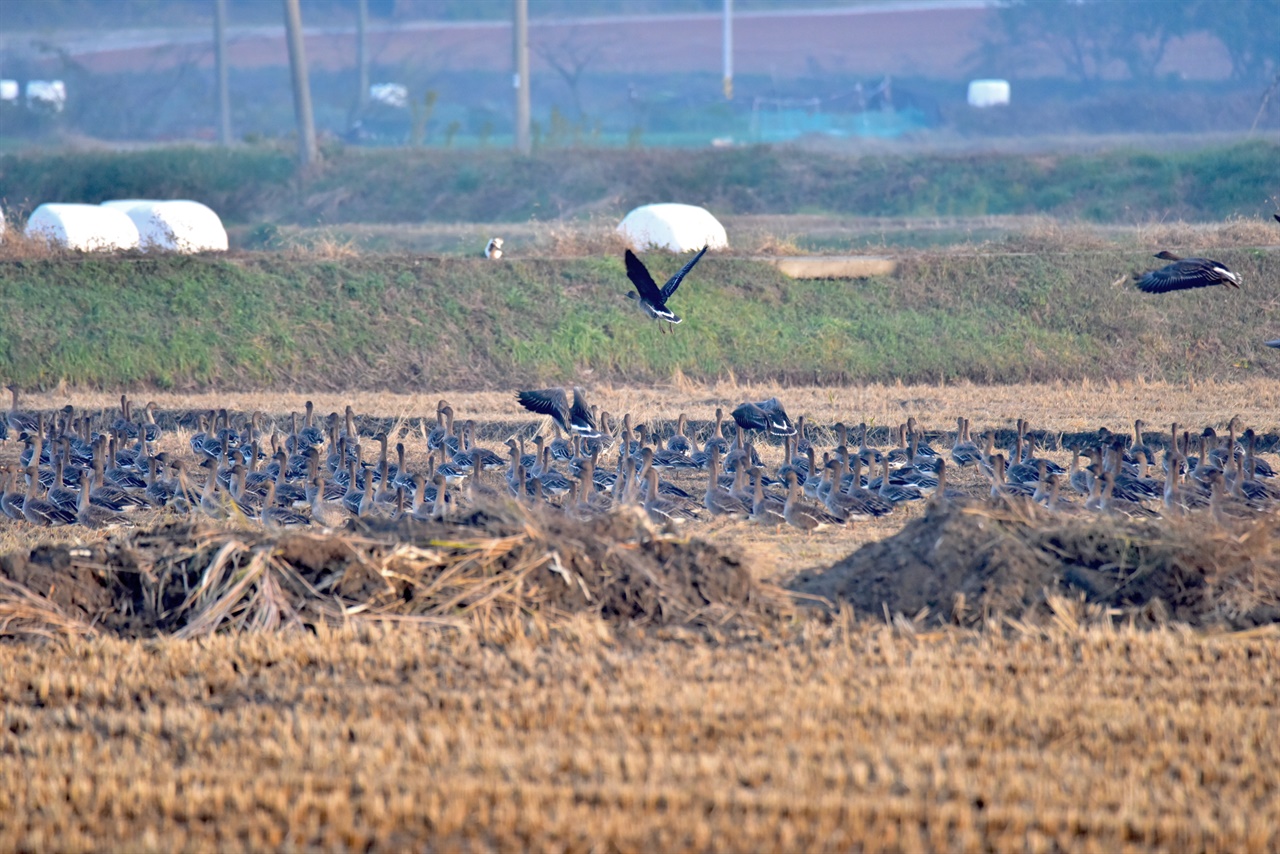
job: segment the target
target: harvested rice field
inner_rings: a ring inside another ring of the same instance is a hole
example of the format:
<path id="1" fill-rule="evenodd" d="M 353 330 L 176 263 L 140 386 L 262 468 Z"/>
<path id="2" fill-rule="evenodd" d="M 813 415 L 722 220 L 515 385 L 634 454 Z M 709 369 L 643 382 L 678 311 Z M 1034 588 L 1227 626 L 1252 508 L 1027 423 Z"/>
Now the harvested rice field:
<path id="1" fill-rule="evenodd" d="M 718 641 L 678 632 L 616 634 L 598 620 L 570 620 L 547 637 L 524 636 L 495 641 L 474 632 L 443 632 L 408 626 L 272 635 L 223 635 L 200 642 L 103 639 L 3 646 L 3 724 L 0 728 L 0 846 L 8 850 L 352 849 L 797 850 L 1269 851 L 1280 843 L 1280 722 L 1276 678 L 1280 640 L 1272 631 L 1224 635 L 1087 627 L 1068 613 L 1043 633 L 949 630 L 927 633 L 869 625 L 799 626 L 765 640 Z"/>
<path id="2" fill-rule="evenodd" d="M 1065 489 L 1062 506 L 992 493 L 977 465 L 948 474 L 955 495 L 905 503 L 886 515 L 808 531 L 720 517 L 661 525 L 639 504 L 604 514 L 562 511 L 504 497 L 503 473 L 488 473 L 491 495 L 457 487 L 444 519 L 368 514 L 325 529 L 260 524 L 248 513 L 217 515 L 180 502 L 128 514 L 130 526 L 100 529 L 0 519 L 0 850 L 188 849 L 935 850 L 1275 850 L 1280 844 L 1280 691 L 1280 519 L 1269 501 L 1219 497 L 1172 510 L 1158 499 L 1094 511 Z M 1134 419 L 1145 419 L 1152 448 L 1167 449 L 1169 424 L 1238 438 L 1237 426 L 1254 428 L 1258 459 L 1278 467 L 1280 382 L 769 388 L 676 379 L 663 388 L 588 387 L 592 403 L 667 436 L 682 411 L 698 439 L 710 432 L 713 410 L 777 396 L 823 451 L 836 445 L 836 423 L 869 425 L 868 446 L 888 453 L 894 427 L 914 416 L 924 439 L 949 452 L 959 417 L 1003 449 L 1024 417 L 1043 457 L 1068 467 L 1075 450 L 1131 433 Z M 197 413 L 226 407 L 238 429 L 254 411 L 283 437 L 309 397 L 293 394 L 155 395 L 156 452 L 190 462 L 193 481 L 206 481 L 189 446 Z M 406 466 L 426 470 L 438 396 L 354 394 L 310 396 L 320 414 L 354 408 L 361 442 L 383 433 L 406 444 Z M 444 394 L 484 448 L 550 431 L 550 420 L 524 411 L 508 393 Z M 119 412 L 119 395 L 69 390 L 23 395 L 22 409 L 54 418 L 67 404 L 108 424 Z M 780 442 L 760 438 L 761 467 L 773 472 L 785 461 Z M 708 477 L 698 470 L 662 475 L 697 496 Z M 22 442 L 0 443 L 0 466 L 17 466 Z"/>

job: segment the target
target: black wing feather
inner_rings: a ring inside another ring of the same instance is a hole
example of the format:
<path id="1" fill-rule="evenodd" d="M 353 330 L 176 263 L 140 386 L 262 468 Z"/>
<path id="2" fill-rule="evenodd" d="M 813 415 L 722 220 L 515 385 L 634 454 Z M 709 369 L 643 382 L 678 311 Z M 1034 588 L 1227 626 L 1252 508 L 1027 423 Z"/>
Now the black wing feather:
<path id="1" fill-rule="evenodd" d="M 1223 266 L 1207 259 L 1183 259 L 1156 270 L 1148 272 L 1136 278 L 1136 285 L 1139 290 L 1149 293 L 1162 293 L 1224 284 L 1224 278 L 1213 268 Z"/>
<path id="2" fill-rule="evenodd" d="M 569 408 L 567 398 L 563 389 L 551 388 L 553 389 L 520 391 L 517 396 L 518 402 L 526 409 L 535 413 L 549 416 L 557 420 L 561 427 L 568 430 Z"/>
<path id="3" fill-rule="evenodd" d="M 628 277 L 636 289 L 641 299 L 653 306 L 658 307 L 663 306 L 665 302 L 663 295 L 645 266 L 631 250 L 627 249 L 624 257 Z"/>
<path id="4" fill-rule="evenodd" d="M 586 401 L 584 392 L 579 388 L 575 387 L 574 392 L 574 400 L 571 415 L 571 419 L 572 423 L 589 427 L 591 432 L 595 433 L 597 430 L 596 424 L 589 407 Z"/>
<path id="5" fill-rule="evenodd" d="M 745 430 L 755 429 L 760 430 L 766 430 L 768 426 L 768 415 L 762 411 L 758 405 L 745 401 L 731 412 L 731 416 L 738 425 Z"/>
<path id="6" fill-rule="evenodd" d="M 706 252 L 709 246 L 705 246 L 673 276 L 667 282 L 662 289 L 662 297 L 664 301 L 669 300 L 675 292 L 685 277 Z"/>

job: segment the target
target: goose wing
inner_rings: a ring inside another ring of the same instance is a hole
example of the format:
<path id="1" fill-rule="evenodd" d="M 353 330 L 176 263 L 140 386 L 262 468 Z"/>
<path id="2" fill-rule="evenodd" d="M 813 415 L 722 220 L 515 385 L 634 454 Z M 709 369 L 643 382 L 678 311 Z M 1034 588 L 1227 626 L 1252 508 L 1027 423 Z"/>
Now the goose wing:
<path id="1" fill-rule="evenodd" d="M 706 252 L 709 246 L 705 245 L 702 249 L 673 276 L 669 279 L 663 287 L 661 293 L 664 302 L 670 299 L 686 276 Z"/>
<path id="2" fill-rule="evenodd" d="M 758 405 L 769 417 L 769 431 L 778 435 L 794 435 L 796 431 L 792 421 L 786 413 L 780 400 L 774 397 Z"/>
<path id="3" fill-rule="evenodd" d="M 628 277 L 643 301 L 653 306 L 660 306 L 664 304 L 665 300 L 663 293 L 658 287 L 642 261 L 628 248 L 624 257 Z"/>
<path id="4" fill-rule="evenodd" d="M 1152 293 L 1163 293 L 1172 291 L 1218 285 L 1239 286 L 1240 278 L 1219 262 L 1201 258 L 1181 259 L 1157 270 L 1150 271 L 1136 278 L 1136 287 L 1143 292 Z"/>
<path id="5" fill-rule="evenodd" d="M 570 413 L 570 427 L 573 431 L 589 438 L 596 438 L 600 435 L 596 427 L 595 421 L 588 404 L 583 390 L 579 387 L 575 387 L 573 407 Z"/>
<path id="6" fill-rule="evenodd" d="M 563 389 L 557 388 L 521 391 L 517 395 L 518 402 L 529 411 L 552 417 L 564 430 L 569 431 L 569 414 L 570 410 L 566 394 Z"/>
<path id="7" fill-rule="evenodd" d="M 756 403 L 744 402 L 731 412 L 731 416 L 738 425 L 745 430 L 767 430 L 769 422 L 769 416 Z"/>

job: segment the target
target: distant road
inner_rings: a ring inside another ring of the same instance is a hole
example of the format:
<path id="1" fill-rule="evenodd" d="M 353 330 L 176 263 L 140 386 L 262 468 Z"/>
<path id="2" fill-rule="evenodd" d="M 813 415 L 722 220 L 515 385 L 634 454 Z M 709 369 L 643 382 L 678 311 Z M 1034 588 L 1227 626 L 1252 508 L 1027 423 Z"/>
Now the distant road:
<path id="1" fill-rule="evenodd" d="M 994 5 L 984 0 L 911 0 L 867 4 L 849 8 L 741 12 L 735 15 L 735 68 L 738 74 L 820 75 L 826 73 L 913 75 L 951 79 L 968 75 L 988 28 L 995 26 Z M 659 70 L 675 73 L 712 73 L 720 71 L 722 16 L 717 13 L 595 17 L 530 21 L 534 66 L 549 71 L 543 53 L 590 58 L 590 72 L 641 73 Z M 509 21 L 415 21 L 371 26 L 369 40 L 374 65 L 419 64 L 439 70 L 508 71 L 512 65 Z M 86 68 L 96 71 L 158 71 L 189 64 L 204 66 L 212 64 L 211 33 L 205 28 L 0 35 L 0 49 L 23 50 L 35 39 L 60 46 Z M 230 27 L 229 52 L 234 67 L 245 68 L 280 66 L 287 63 L 282 26 Z M 1231 70 L 1228 56 L 1216 39 L 1192 35 L 1160 70 L 1200 78 L 1225 77 Z M 312 68 L 336 70 L 353 66 L 355 53 L 355 27 L 309 28 L 306 47 Z M 1010 68 L 1009 77 L 1059 72 L 1060 66 L 1044 51 L 1037 67 Z"/>

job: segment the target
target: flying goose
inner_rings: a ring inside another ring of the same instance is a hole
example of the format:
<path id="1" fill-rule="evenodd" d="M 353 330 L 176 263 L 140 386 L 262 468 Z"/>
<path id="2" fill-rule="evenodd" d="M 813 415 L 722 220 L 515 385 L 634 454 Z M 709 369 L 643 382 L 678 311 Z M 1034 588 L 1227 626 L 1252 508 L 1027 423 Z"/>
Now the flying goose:
<path id="1" fill-rule="evenodd" d="M 745 430 L 753 429 L 765 431 L 773 435 L 784 436 L 796 435 L 796 428 L 776 396 L 767 400 L 754 403 L 747 402 L 738 406 L 731 414 L 736 423 Z"/>
<path id="2" fill-rule="evenodd" d="M 680 323 L 683 319 L 667 308 L 667 302 L 674 294 L 684 278 L 709 248 L 705 246 L 659 289 L 643 262 L 629 249 L 625 253 L 624 258 L 628 277 L 637 290 L 627 293 L 628 298 L 637 301 L 647 316 L 653 319 L 674 324 Z"/>
<path id="3" fill-rule="evenodd" d="M 601 434 L 596 427 L 596 423 L 585 397 L 584 391 L 579 387 L 575 387 L 573 405 L 569 407 L 568 398 L 563 388 L 521 391 L 516 395 L 520 404 L 529 411 L 549 416 L 567 433 L 588 438 L 599 438 Z"/>
<path id="4" fill-rule="evenodd" d="M 1159 269 L 1135 276 L 1136 287 L 1143 292 L 1158 293 L 1209 286 L 1222 285 L 1238 289 L 1242 281 L 1240 276 L 1232 272 L 1222 263 L 1204 258 L 1181 258 L 1166 250 L 1153 256 L 1173 262 Z"/>

